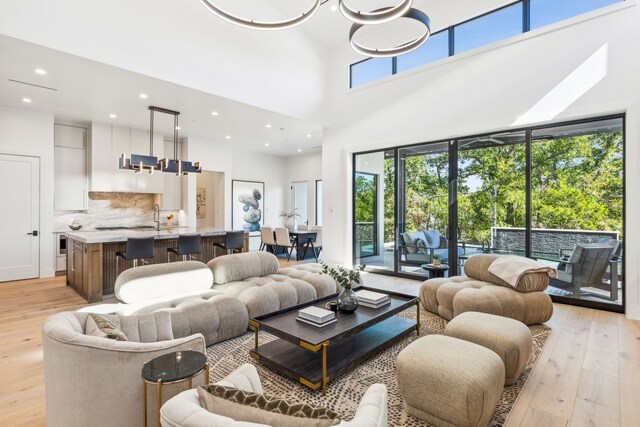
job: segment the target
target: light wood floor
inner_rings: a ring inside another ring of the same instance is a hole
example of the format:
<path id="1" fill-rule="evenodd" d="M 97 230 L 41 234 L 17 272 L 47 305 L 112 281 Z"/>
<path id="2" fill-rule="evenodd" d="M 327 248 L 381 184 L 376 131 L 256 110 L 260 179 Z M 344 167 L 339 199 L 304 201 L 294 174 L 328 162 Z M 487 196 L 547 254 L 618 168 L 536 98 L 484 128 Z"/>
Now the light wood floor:
<path id="1" fill-rule="evenodd" d="M 640 321 L 629 321 L 622 315 L 556 304 L 554 316 L 548 324 L 552 330 L 544 351 L 522 392 L 507 422 L 506 426 L 598 426 L 640 426 Z M 44 396 L 41 327 L 43 320 L 57 312 L 78 309 L 87 305 L 81 297 L 65 285 L 65 277 L 0 283 L 0 426 L 46 426 Z M 367 285 L 416 293 L 419 282 L 368 274 L 364 280 Z"/>

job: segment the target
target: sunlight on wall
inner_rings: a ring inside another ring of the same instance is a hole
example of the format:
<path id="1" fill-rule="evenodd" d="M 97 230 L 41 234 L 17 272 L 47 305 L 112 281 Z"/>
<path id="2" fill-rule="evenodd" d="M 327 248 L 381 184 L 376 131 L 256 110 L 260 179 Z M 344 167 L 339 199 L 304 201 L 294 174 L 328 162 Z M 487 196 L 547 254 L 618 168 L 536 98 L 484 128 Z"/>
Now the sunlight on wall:
<path id="1" fill-rule="evenodd" d="M 555 118 L 573 103 L 585 94 L 607 75 L 608 49 L 608 44 L 605 44 L 565 78 L 530 109 L 513 123 L 512 126 L 518 126 L 538 122 L 548 121 Z"/>

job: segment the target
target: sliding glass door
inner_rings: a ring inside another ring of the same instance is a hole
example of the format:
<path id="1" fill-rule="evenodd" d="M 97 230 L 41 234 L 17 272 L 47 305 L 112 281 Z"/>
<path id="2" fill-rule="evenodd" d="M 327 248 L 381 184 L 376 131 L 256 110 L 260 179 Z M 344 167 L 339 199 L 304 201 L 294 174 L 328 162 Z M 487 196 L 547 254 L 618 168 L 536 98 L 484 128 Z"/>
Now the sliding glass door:
<path id="1" fill-rule="evenodd" d="M 394 150 L 388 150 L 371 153 L 359 154 L 354 157 L 354 177 L 353 186 L 354 204 L 353 209 L 354 223 L 353 246 L 355 263 L 365 265 L 374 270 L 394 271 L 395 209 L 396 199 L 395 195 L 396 179 L 395 154 Z"/>
<path id="2" fill-rule="evenodd" d="M 624 155 L 623 118 L 579 123 L 532 130 L 531 245 L 532 257 L 557 269 L 558 277 L 551 280 L 549 293 L 572 300 L 584 300 L 605 304 L 622 305 L 623 271 L 622 267 L 623 247 Z"/>
<path id="3" fill-rule="evenodd" d="M 449 223 L 449 142 L 442 142 L 399 149 L 399 170 L 400 192 L 398 215 L 399 236 L 398 241 L 398 272 L 426 277 L 427 271 L 422 266 L 433 262 L 434 255 L 440 258 L 442 263 L 449 263 L 448 245 Z"/>
<path id="4" fill-rule="evenodd" d="M 463 264 L 469 256 L 483 252 L 526 256 L 525 232 L 526 218 L 526 145 L 525 132 L 511 132 L 469 138 L 458 140 L 458 225 L 459 245 L 464 249 L 459 256 L 460 272 L 463 272 Z"/>
<path id="5" fill-rule="evenodd" d="M 410 277 L 426 277 L 435 255 L 449 266 L 448 275 L 464 274 L 464 261 L 478 253 L 507 254 L 532 258 L 557 269 L 558 277 L 551 280 L 548 292 L 557 301 L 621 311 L 624 304 L 624 116 L 611 117 L 467 137 L 448 141 L 416 145 L 354 155 L 354 263 L 366 265 L 368 269 Z"/>

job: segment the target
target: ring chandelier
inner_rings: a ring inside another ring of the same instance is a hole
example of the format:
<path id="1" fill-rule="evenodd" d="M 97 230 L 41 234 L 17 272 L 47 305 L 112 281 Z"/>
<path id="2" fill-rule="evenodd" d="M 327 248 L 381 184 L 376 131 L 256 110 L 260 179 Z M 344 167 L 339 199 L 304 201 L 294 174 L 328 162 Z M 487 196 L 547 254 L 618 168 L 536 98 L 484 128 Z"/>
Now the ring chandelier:
<path id="1" fill-rule="evenodd" d="M 416 49 L 426 42 L 431 33 L 430 21 L 427 15 L 418 9 L 412 8 L 413 0 L 403 0 L 396 5 L 382 8 L 368 12 L 354 9 L 348 6 L 344 0 L 338 0 L 341 14 L 353 23 L 349 33 L 349 43 L 355 51 L 363 55 L 373 57 L 388 57 L 400 55 Z M 395 47 L 383 49 L 363 45 L 357 42 L 354 37 L 363 26 L 384 24 L 393 21 L 399 18 L 408 18 L 420 23 L 426 28 L 419 36 L 414 39 Z M 279 30 L 291 28 L 302 24 L 312 18 L 323 4 L 330 0 L 314 0 L 313 5 L 292 19 L 281 21 L 267 22 L 245 19 L 227 12 L 215 5 L 215 0 L 198 0 L 206 9 L 220 18 L 228 22 L 245 28 L 261 30 Z"/>

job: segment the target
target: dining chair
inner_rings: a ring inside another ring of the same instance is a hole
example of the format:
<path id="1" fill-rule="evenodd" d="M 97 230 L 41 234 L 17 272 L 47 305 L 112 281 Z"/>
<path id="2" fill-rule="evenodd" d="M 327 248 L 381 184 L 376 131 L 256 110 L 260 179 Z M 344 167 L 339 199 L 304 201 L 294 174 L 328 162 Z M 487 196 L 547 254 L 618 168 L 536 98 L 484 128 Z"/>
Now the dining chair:
<path id="1" fill-rule="evenodd" d="M 318 233 L 313 237 L 309 238 L 305 246 L 305 250 L 303 254 L 303 259 L 306 258 L 307 249 L 311 246 L 315 260 L 318 262 L 318 258 L 322 249 L 322 226 L 309 226 L 309 231 L 315 231 Z"/>
<path id="2" fill-rule="evenodd" d="M 276 246 L 275 251 L 277 256 L 279 248 L 283 248 L 287 256 L 287 261 L 290 261 L 291 255 L 296 244 L 296 241 L 291 239 L 288 228 L 275 228 L 275 240 Z"/>
<path id="3" fill-rule="evenodd" d="M 304 224 L 300 224 L 296 226 L 296 230 L 299 231 L 305 231 L 309 229 L 308 225 Z"/>
<path id="4" fill-rule="evenodd" d="M 274 238 L 274 233 L 272 227 L 261 227 L 261 240 L 260 251 L 264 250 L 268 250 L 268 247 L 272 249 L 276 246 L 276 242 Z"/>

